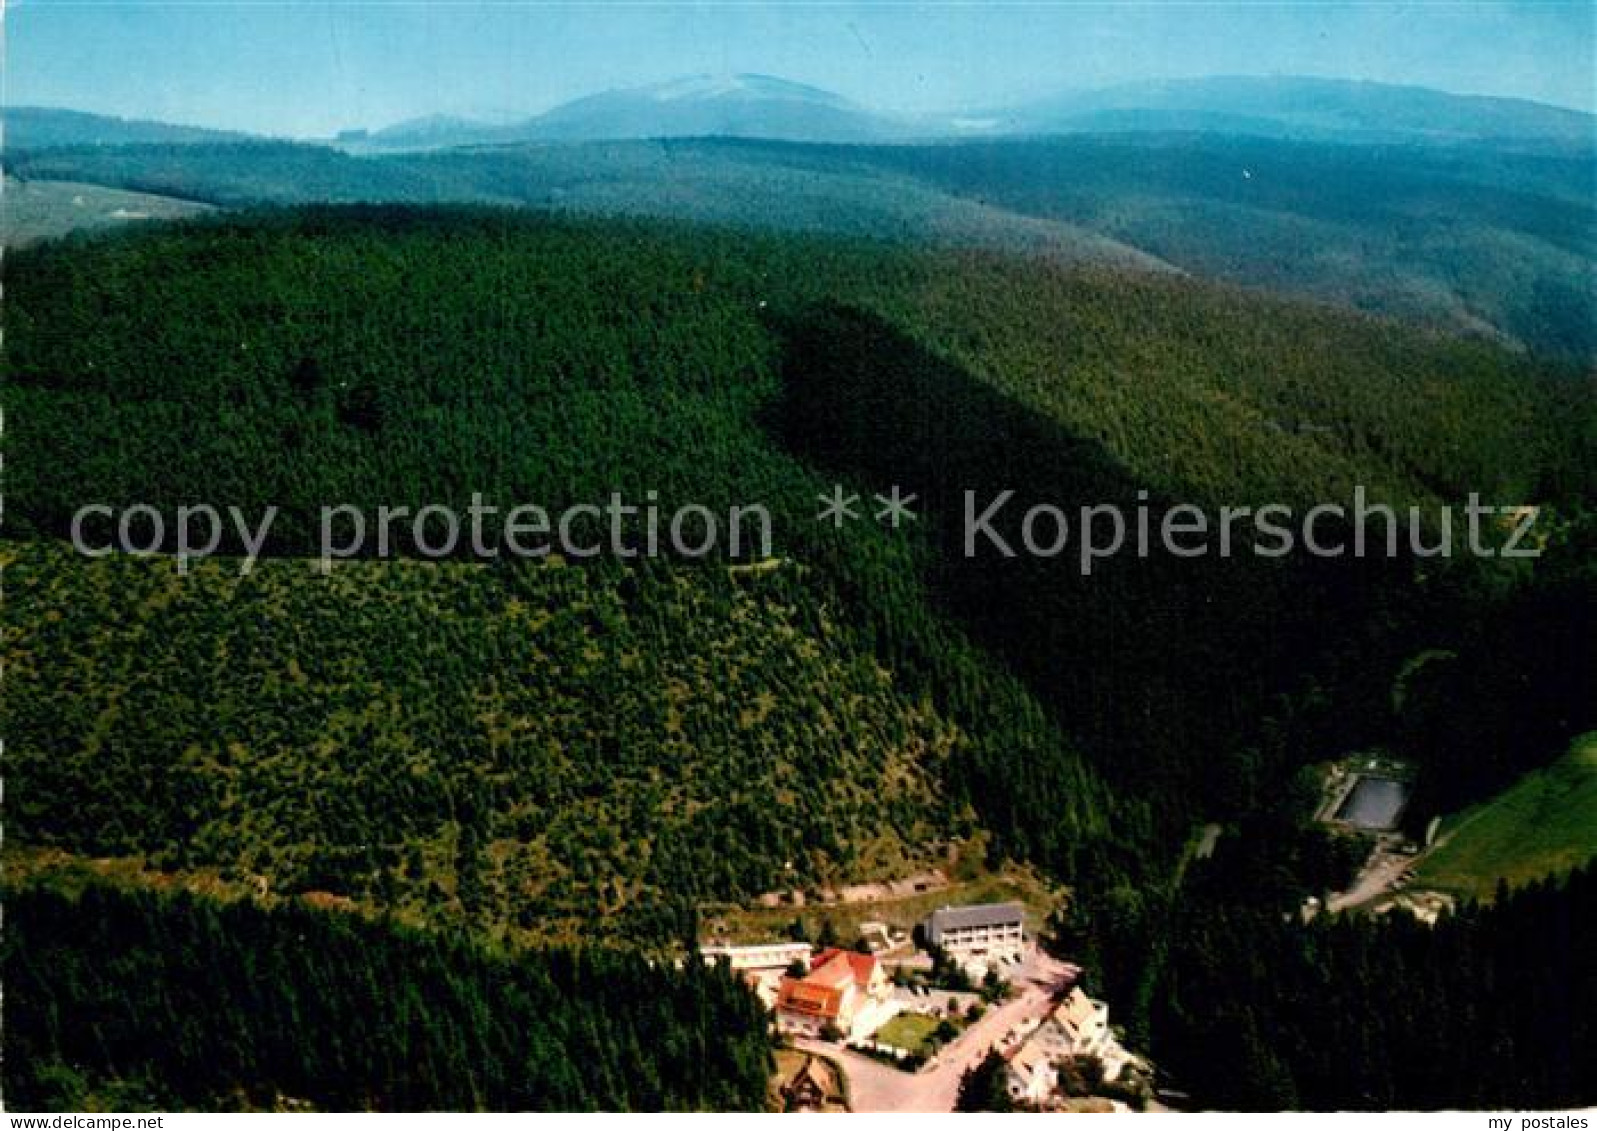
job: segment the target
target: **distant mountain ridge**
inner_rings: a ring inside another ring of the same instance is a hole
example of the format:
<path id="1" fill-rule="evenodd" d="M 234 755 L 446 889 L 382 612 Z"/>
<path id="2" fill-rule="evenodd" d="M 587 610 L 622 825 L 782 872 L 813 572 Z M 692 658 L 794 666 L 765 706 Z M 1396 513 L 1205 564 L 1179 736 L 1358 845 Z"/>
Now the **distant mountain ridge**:
<path id="1" fill-rule="evenodd" d="M 1425 88 L 1344 79 L 1236 76 L 1142 82 L 1061 94 L 1025 103 L 960 113 L 888 114 L 812 85 L 760 74 L 699 75 L 585 95 L 518 122 L 437 113 L 372 130 L 354 128 L 329 141 L 353 152 L 386 152 L 539 142 L 606 141 L 700 137 L 840 143 L 1086 133 L 1196 132 L 1358 143 L 1508 142 L 1564 150 L 1597 146 L 1597 115 L 1515 98 L 1452 94 Z M 250 140 L 250 134 L 33 107 L 5 109 L 6 146 L 24 150 L 85 145 L 180 144 Z"/>
<path id="2" fill-rule="evenodd" d="M 799 141 L 878 141 L 908 133 L 907 123 L 862 107 L 835 93 L 809 85 L 758 74 L 719 76 L 703 74 L 637 87 L 604 91 L 572 100 L 518 124 L 500 125 L 464 119 L 444 119 L 455 127 L 447 138 L 438 118 L 403 122 L 367 135 L 365 145 L 378 149 L 430 148 L 448 145 L 504 144 L 531 141 L 631 140 L 658 138 L 716 136 Z"/>
<path id="3" fill-rule="evenodd" d="M 174 124 L 152 120 L 123 118 L 67 109 L 21 106 L 5 108 L 0 114 L 4 126 L 3 140 L 6 150 L 29 150 L 66 147 L 153 144 L 210 144 L 259 140 L 257 136 L 242 132 Z"/>
<path id="4" fill-rule="evenodd" d="M 1184 130 L 1325 140 L 1384 141 L 1529 140 L 1562 144 L 1590 144 L 1597 139 L 1597 118 L 1585 112 L 1514 98 L 1446 93 L 1428 88 L 1361 81 L 1304 77 L 1219 76 L 1209 78 L 1136 83 L 1060 95 L 988 114 L 988 134 Z"/>
<path id="5" fill-rule="evenodd" d="M 1574 359 L 1597 358 L 1597 335 L 1590 317 L 1597 281 L 1592 204 L 1597 183 L 1590 115 L 1535 104 L 1324 80 L 1230 80 L 1144 84 L 1016 110 L 1008 118 L 900 119 L 877 116 L 830 92 L 763 76 L 696 77 L 579 99 L 524 123 L 471 122 L 436 116 L 379 133 L 349 132 L 328 143 L 293 143 L 45 111 L 11 111 L 6 122 L 29 141 L 7 148 L 7 171 L 20 181 L 57 183 L 34 191 L 33 220 L 8 232 L 15 241 L 84 225 L 90 212 L 75 202 L 85 184 L 224 207 L 323 202 L 477 203 L 860 236 L 1033 254 L 1058 262 L 1111 263 L 1134 269 L 1174 270 L 1315 297 Z M 161 144 L 112 145 L 113 137 Z"/>
<path id="6" fill-rule="evenodd" d="M 462 119 L 420 119 L 373 132 L 364 140 L 376 149 L 426 148 L 548 140 L 610 140 L 702 136 L 819 142 L 850 142 L 1096 132 L 1200 132 L 1358 142 L 1520 141 L 1563 147 L 1597 143 L 1597 117 L 1580 111 L 1513 98 L 1451 94 L 1426 88 L 1341 79 L 1237 76 L 1131 83 L 965 114 L 937 113 L 906 117 L 881 113 L 819 88 L 765 75 L 698 75 L 642 87 L 607 91 L 579 98 L 515 125 L 498 125 Z"/>
<path id="7" fill-rule="evenodd" d="M 649 216 L 761 229 L 820 232 L 943 246 L 988 248 L 1058 260 L 1178 271 L 1332 301 L 1575 359 L 1597 358 L 1591 311 L 1597 288 L 1592 151 L 1491 143 L 1368 145 L 1248 136 L 1132 132 L 1118 135 L 977 138 L 927 143 L 823 144 L 728 138 L 518 144 L 361 153 L 326 145 L 282 144 L 97 147 L 8 154 L 8 172 L 23 182 L 87 183 L 234 208 L 261 204 L 474 202 L 595 215 Z M 81 217 L 69 183 L 42 205 L 52 222 L 75 225 Z"/>

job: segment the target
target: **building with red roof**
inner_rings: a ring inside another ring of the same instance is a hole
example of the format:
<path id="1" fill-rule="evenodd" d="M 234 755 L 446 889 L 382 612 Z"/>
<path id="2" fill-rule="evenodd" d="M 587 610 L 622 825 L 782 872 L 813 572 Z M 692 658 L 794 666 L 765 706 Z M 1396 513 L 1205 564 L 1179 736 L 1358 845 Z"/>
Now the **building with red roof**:
<path id="1" fill-rule="evenodd" d="M 891 985 L 881 964 L 875 956 L 833 947 L 824 950 L 814 956 L 808 973 L 799 978 L 789 976 L 782 979 L 778 991 L 776 1009 L 778 1026 L 785 1031 L 817 1037 L 829 1026 L 848 1036 L 864 1036 L 879 1026 L 888 1014 Z"/>

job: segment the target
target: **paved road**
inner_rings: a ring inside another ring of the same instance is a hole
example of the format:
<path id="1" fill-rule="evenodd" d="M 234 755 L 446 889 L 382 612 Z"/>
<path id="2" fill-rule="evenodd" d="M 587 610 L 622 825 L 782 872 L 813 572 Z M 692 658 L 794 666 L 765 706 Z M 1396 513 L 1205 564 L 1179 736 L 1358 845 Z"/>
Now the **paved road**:
<path id="1" fill-rule="evenodd" d="M 911 1074 L 865 1056 L 823 1042 L 798 1040 L 797 1047 L 831 1056 L 842 1065 L 848 1079 L 851 1107 L 857 1112 L 904 1112 L 921 1113 L 952 1112 L 961 1079 L 966 1070 L 978 1064 L 1006 1033 L 1023 1022 L 1046 1014 L 1054 996 L 1066 985 L 1070 969 L 1064 964 L 1038 951 L 1014 978 L 1018 996 L 989 1012 L 940 1053 L 934 1061 L 918 1073 Z"/>
<path id="2" fill-rule="evenodd" d="M 1397 882 L 1416 862 L 1416 857 L 1379 851 L 1372 855 L 1371 859 L 1347 891 L 1332 895 L 1327 904 L 1327 910 L 1336 912 L 1356 907 L 1371 902 L 1393 890 Z"/>

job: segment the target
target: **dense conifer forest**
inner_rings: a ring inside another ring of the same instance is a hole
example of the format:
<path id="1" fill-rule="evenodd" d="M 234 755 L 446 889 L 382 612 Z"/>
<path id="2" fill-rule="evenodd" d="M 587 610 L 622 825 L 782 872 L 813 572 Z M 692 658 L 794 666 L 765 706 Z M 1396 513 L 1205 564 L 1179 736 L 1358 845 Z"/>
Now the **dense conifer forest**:
<path id="1" fill-rule="evenodd" d="M 807 882 L 905 874 L 975 827 L 967 792 L 949 787 L 960 731 L 936 706 L 896 691 L 890 675 L 827 610 L 805 601 L 799 579 L 728 576 L 724 569 L 588 571 L 538 563 L 502 569 L 456 563 L 347 563 L 324 580 L 297 561 L 264 561 L 245 579 L 214 563 L 181 578 L 165 563 L 120 558 L 86 566 L 52 547 L 28 547 L 6 568 L 12 623 L 34 625 L 9 677 L 9 718 L 28 788 L 11 796 L 11 829 L 20 840 L 100 856 L 146 856 L 157 869 L 218 868 L 221 882 L 369 901 L 423 923 L 449 919 L 530 939 L 614 935 L 637 943 L 676 944 L 676 910 L 695 901 L 747 898 L 790 878 Z M 111 672 L 139 673 L 123 685 L 106 682 Z"/>
<path id="2" fill-rule="evenodd" d="M 1206 1090 L 1204 1029 L 1179 987 L 1200 985 L 1218 1017 L 1258 1007 L 1270 976 L 1309 982 L 1387 942 L 1417 972 L 1427 943 L 1408 924 L 1314 926 L 1300 947 L 1273 926 L 1349 864 L 1308 820 L 1304 767 L 1367 746 L 1416 759 L 1422 780 L 1414 820 L 1485 797 L 1595 725 L 1597 397 L 1588 375 L 1491 345 L 1192 279 L 871 241 L 738 233 L 659 223 L 557 220 L 486 209 L 315 208 L 248 214 L 30 248 L 10 258 L 7 288 L 6 583 L 7 852 L 102 856 L 336 904 L 510 946 L 595 936 L 661 957 L 677 955 L 694 904 L 905 874 L 963 841 L 1040 868 L 1073 892 L 1063 929 L 1147 1049 L 1211 1103 L 1367 1106 L 1362 1095 L 1430 1101 L 1445 1091 L 1360 1069 L 1342 1093 L 1320 1067 L 1290 1055 L 1267 1091 Z M 1392 506 L 1459 504 L 1467 493 L 1543 507 L 1540 560 L 1115 558 L 1084 577 L 1073 559 L 1009 560 L 960 553 L 960 493 L 1017 488 L 1025 503 L 1351 504 L 1356 485 Z M 660 506 L 766 504 L 774 518 L 771 559 L 345 561 L 318 572 L 316 507 L 533 502 L 550 509 L 654 491 Z M 550 979 L 572 991 L 571 1026 L 606 1009 L 583 960 L 695 1003 L 681 1043 L 604 1054 L 627 1106 L 750 1103 L 755 1041 L 732 1045 L 724 1078 L 667 1076 L 697 1038 L 744 1007 L 705 975 L 676 979 L 621 956 L 492 958 L 469 952 L 462 977 Z M 282 507 L 254 570 L 222 557 L 180 575 L 169 557 L 83 559 L 62 544 L 82 503 Z M 434 942 L 349 921 L 93 895 L 135 940 L 168 929 L 238 937 L 328 930 L 326 965 L 291 971 L 292 988 L 337 980 L 338 961 L 409 964 L 447 983 Z M 361 1093 L 322 1091 L 325 1067 L 236 1058 L 173 1099 L 200 1104 L 254 1084 L 318 1104 L 606 1104 L 607 1084 L 549 1078 L 544 1093 L 512 1092 L 513 1061 L 496 1061 L 469 1096 L 382 1077 Z M 839 482 L 865 498 L 898 485 L 918 496 L 910 526 L 816 523 L 817 497 Z M 1574 897 L 1546 892 L 1444 928 L 1464 948 L 1509 919 L 1573 913 Z M 1192 831 L 1206 820 L 1226 825 L 1223 854 L 1175 882 Z M 74 1073 L 139 1074 L 100 1050 L 45 1043 Z M 1366 980 L 1343 981 L 1350 1024 L 1389 1025 Z M 1203 962 L 1228 947 L 1259 956 L 1247 980 L 1217 980 Z M 1182 918 L 1186 898 L 1214 910 L 1213 936 Z M 101 982 L 55 982 L 49 993 L 90 1001 Z M 22 905 L 40 920 L 72 912 L 54 895 Z M 129 964 L 192 960 L 128 948 Z M 174 1031 L 174 1057 L 210 1038 Z M 466 988 L 437 991 L 477 1017 Z M 7 958 L 44 978 L 21 943 Z M 554 1066 L 578 1046 L 548 1038 Z M 1459 1035 L 1485 1015 L 1447 1014 Z M 326 1009 L 360 1009 L 355 986 Z"/>
<path id="3" fill-rule="evenodd" d="M 1172 1081 L 1214 1107 L 1248 1110 L 1560 1109 L 1588 1105 L 1597 1068 L 1597 975 L 1588 943 L 1597 921 L 1597 874 L 1590 869 L 1507 893 L 1488 906 L 1469 905 L 1431 927 L 1401 913 L 1382 917 L 1321 917 L 1306 925 L 1265 908 L 1245 908 L 1200 889 L 1162 910 L 1156 949 L 1138 973 L 1149 1008 L 1147 1035 Z"/>
<path id="4" fill-rule="evenodd" d="M 1110 264 L 1147 271 L 1181 271 L 1385 313 L 1582 362 L 1597 356 L 1590 306 L 1597 300 L 1591 139 L 1547 146 L 1499 140 L 1439 145 L 1339 143 L 1305 138 L 1229 136 L 1206 129 L 885 145 L 834 145 L 726 138 L 485 145 L 432 152 L 358 156 L 321 145 L 217 139 L 213 143 L 67 144 L 52 134 L 22 129 L 7 167 L 28 182 L 86 182 L 227 207 L 325 202 L 508 203 L 561 213 L 667 217 L 759 229 L 863 235 L 908 243 L 993 248 L 1055 262 Z"/>

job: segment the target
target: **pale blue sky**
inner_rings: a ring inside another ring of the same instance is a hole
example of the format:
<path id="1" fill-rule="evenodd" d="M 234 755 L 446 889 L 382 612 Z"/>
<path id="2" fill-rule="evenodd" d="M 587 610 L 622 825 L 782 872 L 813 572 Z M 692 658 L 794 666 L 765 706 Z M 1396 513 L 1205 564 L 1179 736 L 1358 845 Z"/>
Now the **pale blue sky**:
<path id="1" fill-rule="evenodd" d="M 290 135 L 325 135 L 343 127 L 378 126 L 433 112 L 530 114 L 582 93 L 697 73 L 757 72 L 808 82 L 888 110 L 966 109 L 1069 89 L 1137 79 L 1228 74 L 1306 74 L 1409 83 L 1462 93 L 1505 94 L 1593 110 L 1596 6 L 1589 1 L 1162 4 L 629 3 L 581 4 L 375 0 L 144 2 L 140 0 L 12 0 L 6 9 L 6 101 L 48 105 Z"/>

